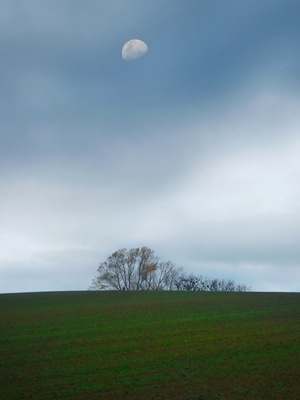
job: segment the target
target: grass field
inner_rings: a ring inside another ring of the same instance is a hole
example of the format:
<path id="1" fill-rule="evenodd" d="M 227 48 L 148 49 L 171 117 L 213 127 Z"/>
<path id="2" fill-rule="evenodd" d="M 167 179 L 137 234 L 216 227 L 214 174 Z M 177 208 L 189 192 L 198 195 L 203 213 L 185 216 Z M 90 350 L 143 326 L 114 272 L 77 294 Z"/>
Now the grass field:
<path id="1" fill-rule="evenodd" d="M 300 293 L 232 293 L 178 292 L 72 292 L 13 294 L 0 294 L 0 399 L 131 399 L 232 400 L 238 399 L 269 400 L 300 400 Z"/>

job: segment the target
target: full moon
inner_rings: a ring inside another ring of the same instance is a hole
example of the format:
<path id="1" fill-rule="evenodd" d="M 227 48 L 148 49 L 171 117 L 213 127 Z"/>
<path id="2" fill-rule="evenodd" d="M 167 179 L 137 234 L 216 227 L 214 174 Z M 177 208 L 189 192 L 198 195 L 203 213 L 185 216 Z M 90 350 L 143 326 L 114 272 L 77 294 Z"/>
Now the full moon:
<path id="1" fill-rule="evenodd" d="M 124 44 L 124 45 L 122 49 L 122 55 L 123 59 L 127 61 L 132 60 L 138 59 L 146 54 L 148 50 L 148 45 L 147 47 L 146 43 L 138 39 L 133 39 L 128 41 Z"/>

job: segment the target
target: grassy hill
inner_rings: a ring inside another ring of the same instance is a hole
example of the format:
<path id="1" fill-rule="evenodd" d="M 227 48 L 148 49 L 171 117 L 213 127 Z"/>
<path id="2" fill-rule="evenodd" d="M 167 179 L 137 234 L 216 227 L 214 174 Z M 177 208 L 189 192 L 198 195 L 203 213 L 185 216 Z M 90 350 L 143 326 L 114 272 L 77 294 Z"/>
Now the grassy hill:
<path id="1" fill-rule="evenodd" d="M 0 295 L 0 399 L 129 399 L 232 400 L 239 399 L 296 400 L 300 399 L 300 293 L 225 293 L 191 292 L 91 292 L 61 292 Z"/>

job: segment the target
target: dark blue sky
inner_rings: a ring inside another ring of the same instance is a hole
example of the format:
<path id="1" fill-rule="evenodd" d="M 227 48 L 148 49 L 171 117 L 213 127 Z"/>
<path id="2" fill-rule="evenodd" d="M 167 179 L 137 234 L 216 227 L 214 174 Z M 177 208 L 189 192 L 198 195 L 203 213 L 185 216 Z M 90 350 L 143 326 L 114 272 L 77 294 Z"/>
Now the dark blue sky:
<path id="1" fill-rule="evenodd" d="M 0 215 L 1 221 L 0 292 L 87 289 L 99 263 L 118 248 L 146 245 L 154 249 L 162 259 L 170 259 L 187 270 L 221 278 L 232 278 L 250 285 L 257 290 L 299 290 L 300 272 L 299 230 L 300 122 L 300 2 L 291 0 L 253 1 L 175 1 L 37 0 L 3 0 L 0 6 L 0 115 Z M 149 48 L 148 54 L 136 61 L 126 62 L 121 57 L 122 44 L 133 38 L 144 40 Z"/>

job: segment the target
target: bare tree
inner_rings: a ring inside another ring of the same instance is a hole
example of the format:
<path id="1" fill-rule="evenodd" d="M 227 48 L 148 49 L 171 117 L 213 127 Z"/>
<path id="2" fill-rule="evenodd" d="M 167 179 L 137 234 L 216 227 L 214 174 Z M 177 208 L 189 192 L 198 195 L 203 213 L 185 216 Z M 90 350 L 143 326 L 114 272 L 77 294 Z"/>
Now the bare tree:
<path id="1" fill-rule="evenodd" d="M 160 262 L 156 265 L 154 270 L 153 265 L 151 271 L 146 279 L 146 282 L 149 282 L 149 289 L 154 290 L 173 290 L 175 282 L 180 273 L 181 269 L 174 264 L 170 261 L 165 262 Z"/>
<path id="2" fill-rule="evenodd" d="M 121 249 L 115 252 L 99 265 L 97 277 L 93 279 L 90 289 L 107 290 L 168 290 L 172 289 L 175 280 L 179 274 L 179 269 L 171 261 L 161 262 L 151 249 L 147 247 L 135 248 L 129 250 Z"/>
<path id="3" fill-rule="evenodd" d="M 240 292 L 241 291 L 248 291 L 251 289 L 243 284 L 237 284 L 231 279 L 226 280 L 224 279 L 221 280 L 216 278 L 211 279 L 204 276 L 200 275 L 180 273 L 177 278 L 174 285 L 177 290 L 186 291 L 225 291 L 229 292 L 236 291 Z"/>
<path id="4" fill-rule="evenodd" d="M 177 290 L 186 291 L 199 291 L 201 287 L 201 277 L 197 277 L 196 275 L 192 274 L 187 274 L 183 273 L 178 276 L 178 277 L 176 281 L 175 286 Z"/>
<path id="5" fill-rule="evenodd" d="M 187 274 L 170 261 L 165 262 L 158 259 L 153 250 L 147 247 L 127 249 L 123 248 L 116 251 L 103 262 L 101 262 L 97 270 L 98 274 L 92 281 L 90 289 L 103 290 L 169 290 L 192 291 L 248 291 L 251 289 L 243 284 L 237 284 L 231 279 L 210 279 L 201 275 Z"/>

